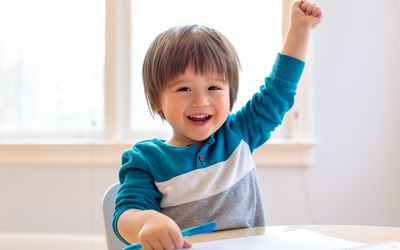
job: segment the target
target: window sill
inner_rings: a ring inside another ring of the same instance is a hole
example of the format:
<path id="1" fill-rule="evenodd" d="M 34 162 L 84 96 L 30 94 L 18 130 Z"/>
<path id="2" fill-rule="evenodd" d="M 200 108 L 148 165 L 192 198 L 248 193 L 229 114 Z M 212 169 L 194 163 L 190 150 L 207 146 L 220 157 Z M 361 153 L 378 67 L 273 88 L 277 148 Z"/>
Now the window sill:
<path id="1" fill-rule="evenodd" d="M 306 167 L 310 165 L 312 161 L 312 152 L 314 147 L 316 143 L 314 139 L 300 140 L 292 140 L 287 139 L 283 140 L 272 140 L 254 151 L 254 159 L 257 167 Z"/>
<path id="2" fill-rule="evenodd" d="M 0 143 L 0 165 L 102 165 L 119 166 L 122 151 L 131 147 L 134 141 L 85 140 L 23 140 L 2 140 Z M 286 140 L 272 140 L 255 151 L 254 156 L 255 162 L 258 167 L 277 167 L 281 166 L 298 167 L 304 167 L 310 165 L 312 150 L 315 145 L 314 140 L 304 140 L 300 141 Z"/>

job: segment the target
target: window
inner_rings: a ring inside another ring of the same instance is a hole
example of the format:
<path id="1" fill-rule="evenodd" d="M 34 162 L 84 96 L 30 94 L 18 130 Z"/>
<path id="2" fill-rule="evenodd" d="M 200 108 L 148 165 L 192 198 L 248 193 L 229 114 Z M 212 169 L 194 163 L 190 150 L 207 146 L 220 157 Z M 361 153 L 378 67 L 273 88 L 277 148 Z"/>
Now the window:
<path id="1" fill-rule="evenodd" d="M 89 0 L 59 1 L 49 0 L 0 1 L 0 102 L 0 163 L 8 163 L 119 164 L 121 151 L 137 141 L 148 137 L 168 136 L 168 126 L 150 116 L 143 94 L 141 75 L 141 67 L 144 55 L 150 43 L 158 33 L 172 26 L 195 23 L 205 24 L 217 28 L 232 42 L 238 52 L 242 64 L 239 98 L 233 110 L 240 108 L 260 86 L 269 72 L 281 45 L 282 19 L 285 27 L 290 0 L 274 1 L 253 0 L 250 5 L 247 1 L 205 0 L 201 2 L 189 0 L 143 0 L 139 1 Z M 312 145 L 309 139 L 307 84 L 302 83 L 293 111 L 286 116 L 284 124 L 267 147 L 271 152 L 266 159 L 256 156 L 261 164 L 292 165 L 304 165 L 309 161 L 308 152 Z M 15 157 L 21 150 L 26 150 L 25 158 Z M 47 157 L 49 148 L 53 154 Z M 26 138 L 41 139 L 27 141 Z M 307 71 L 303 79 L 308 77 Z"/>
<path id="2" fill-rule="evenodd" d="M 103 93 L 104 57 L 105 42 L 104 40 L 105 6 L 104 2 L 96 0 L 79 0 L 63 1 L 41 0 L 33 1 L 15 0 L 15 1 L 0 1 L 0 28 L 1 32 L 0 49 L 0 124 L 1 137 L 46 137 L 50 136 L 63 137 L 76 137 L 80 134 L 98 133 L 104 131 Z"/>

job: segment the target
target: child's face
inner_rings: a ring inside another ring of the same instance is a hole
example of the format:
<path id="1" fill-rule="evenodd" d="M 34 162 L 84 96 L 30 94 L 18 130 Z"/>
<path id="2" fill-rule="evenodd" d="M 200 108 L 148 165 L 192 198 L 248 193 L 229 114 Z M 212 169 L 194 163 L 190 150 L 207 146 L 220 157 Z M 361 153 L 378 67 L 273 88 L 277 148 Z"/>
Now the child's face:
<path id="1" fill-rule="evenodd" d="M 166 88 L 161 95 L 161 109 L 166 119 L 173 129 L 173 136 L 166 142 L 172 145 L 179 147 L 195 144 L 202 146 L 203 142 L 220 127 L 225 121 L 230 110 L 229 84 L 223 78 L 217 74 L 196 74 L 192 68 L 188 67 L 184 73 L 171 81 L 168 82 Z"/>

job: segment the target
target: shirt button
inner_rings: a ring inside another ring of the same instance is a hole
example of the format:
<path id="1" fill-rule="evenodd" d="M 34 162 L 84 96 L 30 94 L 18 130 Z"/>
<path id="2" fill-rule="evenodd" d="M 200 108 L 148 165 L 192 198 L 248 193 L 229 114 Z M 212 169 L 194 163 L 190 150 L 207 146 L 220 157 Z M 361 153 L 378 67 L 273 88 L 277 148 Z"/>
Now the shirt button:
<path id="1" fill-rule="evenodd" d="M 200 154 L 199 159 L 202 163 L 204 161 L 204 157 L 205 156 L 201 155 Z"/>

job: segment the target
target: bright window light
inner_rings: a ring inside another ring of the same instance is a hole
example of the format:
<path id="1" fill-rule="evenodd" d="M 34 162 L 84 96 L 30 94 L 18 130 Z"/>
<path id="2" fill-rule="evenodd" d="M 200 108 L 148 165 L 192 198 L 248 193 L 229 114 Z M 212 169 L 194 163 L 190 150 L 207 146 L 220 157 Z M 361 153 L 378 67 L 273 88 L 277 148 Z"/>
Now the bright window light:
<path id="1" fill-rule="evenodd" d="M 104 115 L 103 86 L 105 41 L 104 37 L 105 27 L 105 2 L 98 0 L 73 0 L 65 1 L 43 0 L 12 0 L 0 0 L 0 130 L 2 135 L 18 133 L 31 136 L 43 136 L 47 133 L 86 133 L 102 131 L 104 127 Z"/>

